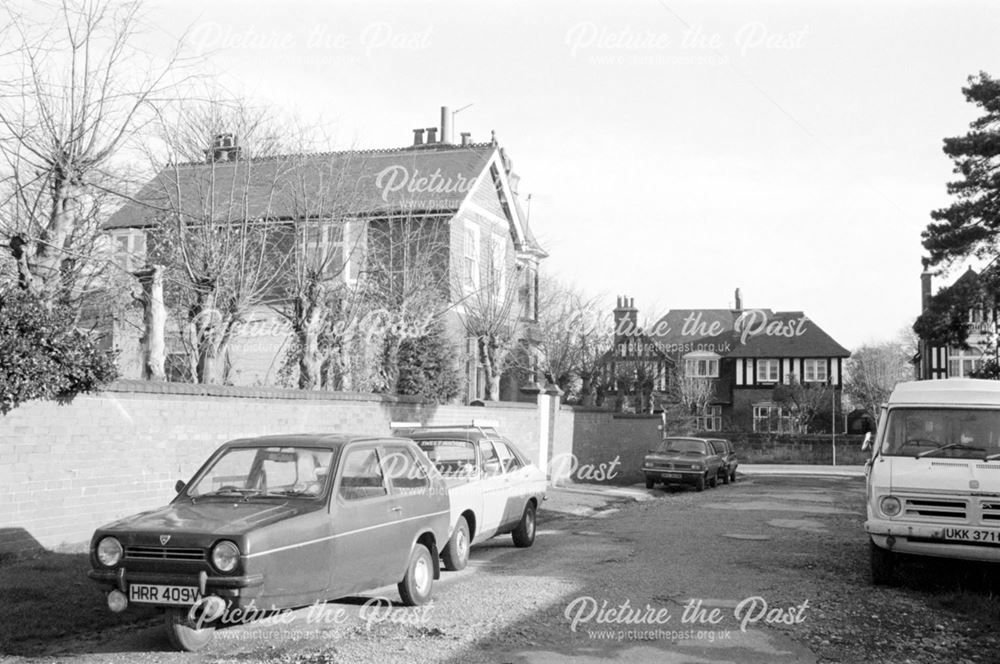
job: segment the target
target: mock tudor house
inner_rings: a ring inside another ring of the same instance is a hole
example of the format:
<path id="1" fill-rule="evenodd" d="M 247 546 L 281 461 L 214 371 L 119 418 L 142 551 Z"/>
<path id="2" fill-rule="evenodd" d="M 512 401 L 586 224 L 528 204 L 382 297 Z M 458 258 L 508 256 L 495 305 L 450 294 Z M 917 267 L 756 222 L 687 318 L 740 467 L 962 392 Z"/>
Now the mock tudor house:
<path id="1" fill-rule="evenodd" d="M 931 338 L 926 333 L 918 339 L 918 352 L 914 360 L 917 380 L 967 377 L 983 368 L 986 361 L 997 358 L 997 305 L 988 292 L 996 277 L 997 264 L 993 261 L 979 272 L 970 267 L 949 286 L 941 289 L 937 295 L 952 296 L 955 302 L 947 307 L 954 309 L 945 316 L 959 316 L 964 323 L 966 336 L 964 345 Z M 933 291 L 933 274 L 926 266 L 921 276 L 921 311 L 925 314 L 932 309 Z"/>
<path id="2" fill-rule="evenodd" d="M 671 309 L 649 329 L 641 330 L 631 325 L 616 325 L 613 353 L 609 354 L 608 361 L 617 363 L 619 376 L 622 365 L 631 361 L 645 363 L 646 371 L 655 376 L 654 398 L 671 399 L 669 384 L 679 376 L 710 381 L 714 388 L 714 395 L 698 418 L 698 428 L 703 431 L 731 430 L 791 434 L 797 427 L 788 393 L 794 389 L 820 388 L 827 401 L 818 405 L 826 414 L 810 426 L 814 430 L 830 427 L 830 411 L 841 411 L 843 379 L 843 361 L 851 354 L 801 311 L 776 311 L 761 308 L 745 309 L 738 289 L 734 307 L 729 309 Z M 620 298 L 615 314 L 616 322 L 628 319 L 635 320 L 636 313 L 631 298 Z"/>
<path id="3" fill-rule="evenodd" d="M 278 220 L 287 223 L 297 241 L 284 244 L 286 251 L 309 251 L 303 248 L 321 245 L 335 256 L 333 263 L 338 279 L 351 280 L 366 268 L 366 250 L 376 240 L 369 234 L 407 219 L 432 222 L 445 247 L 438 269 L 444 271 L 451 308 L 460 310 L 472 289 L 501 270 L 500 280 L 509 279 L 516 284 L 517 310 L 526 330 L 537 322 L 538 263 L 547 256 L 532 233 L 518 195 L 518 179 L 508 155 L 493 136 L 489 142 L 474 143 L 467 132 L 456 142 L 452 140 L 450 110 L 441 108 L 441 127 L 415 129 L 412 144 L 396 148 L 294 155 L 290 158 L 245 158 L 237 137 L 230 134 L 216 136 L 203 161 L 172 165 L 159 173 L 109 219 L 104 227 L 111 237 L 117 263 L 129 272 L 143 267 L 156 241 L 156 228 L 165 209 L 177 210 L 193 219 L 204 218 L 206 208 L 216 216 L 229 214 L 232 200 L 243 208 L 237 212 L 242 218 Z M 227 382 L 238 385 L 273 385 L 289 336 L 281 333 L 255 334 L 251 344 L 234 340 L 227 358 Z M 469 401 L 483 397 L 484 380 L 475 345 L 453 315 L 446 325 L 464 354 Z M 140 364 L 133 357 L 138 345 L 117 334 L 124 377 L 138 378 Z M 501 399 L 519 399 L 519 381 L 512 378 L 501 385 Z M 276 194 L 275 182 L 295 182 L 295 195 Z M 176 340 L 168 339 L 168 355 L 182 354 Z M 411 248 L 400 252 L 400 260 L 410 260 Z M 336 206 L 349 200 L 349 212 Z"/>

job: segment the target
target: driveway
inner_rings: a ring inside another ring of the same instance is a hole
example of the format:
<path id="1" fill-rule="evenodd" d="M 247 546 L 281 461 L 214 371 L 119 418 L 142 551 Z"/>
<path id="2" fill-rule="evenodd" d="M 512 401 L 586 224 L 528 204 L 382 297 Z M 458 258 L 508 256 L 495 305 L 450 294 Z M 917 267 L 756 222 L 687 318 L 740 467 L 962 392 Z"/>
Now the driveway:
<path id="1" fill-rule="evenodd" d="M 707 491 L 631 491 L 647 500 L 635 502 L 626 494 L 555 490 L 540 515 L 537 540 L 531 549 L 515 549 L 506 535 L 474 549 L 467 570 L 443 574 L 429 607 L 402 608 L 394 587 L 273 617 L 268 620 L 219 630 L 209 648 L 195 655 L 170 652 L 158 623 L 88 638 L 75 638 L 51 645 L 45 660 L 94 663 L 169 662 L 245 663 L 410 662 L 654 662 L 661 663 L 910 662 L 993 662 L 1000 642 L 995 633 L 994 571 L 946 566 L 913 566 L 903 588 L 873 588 L 869 585 L 866 540 L 862 530 L 864 481 L 854 477 L 822 478 L 755 476 Z"/>

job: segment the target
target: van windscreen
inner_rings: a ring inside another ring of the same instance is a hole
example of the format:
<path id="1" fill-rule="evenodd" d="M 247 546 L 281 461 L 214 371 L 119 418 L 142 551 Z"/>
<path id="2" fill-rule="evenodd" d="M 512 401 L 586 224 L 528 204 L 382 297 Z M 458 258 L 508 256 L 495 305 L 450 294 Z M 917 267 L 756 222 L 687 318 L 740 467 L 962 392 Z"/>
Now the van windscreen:
<path id="1" fill-rule="evenodd" d="M 904 407 L 891 409 L 888 414 L 885 436 L 882 442 L 882 453 L 889 456 L 935 457 L 980 459 L 1000 454 L 1000 410 L 981 409 Z"/>

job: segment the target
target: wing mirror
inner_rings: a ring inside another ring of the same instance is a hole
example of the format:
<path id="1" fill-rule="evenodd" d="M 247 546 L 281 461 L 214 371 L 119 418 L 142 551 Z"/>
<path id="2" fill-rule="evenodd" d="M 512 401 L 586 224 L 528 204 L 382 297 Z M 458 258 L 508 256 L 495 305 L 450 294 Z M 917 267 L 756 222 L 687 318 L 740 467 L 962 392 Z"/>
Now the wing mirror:
<path id="1" fill-rule="evenodd" d="M 868 451 L 872 449 L 872 434 L 870 431 L 865 434 L 862 445 L 862 451 Z"/>
<path id="2" fill-rule="evenodd" d="M 179 494 L 183 491 L 186 486 L 186 483 L 182 480 L 178 480 L 175 485 L 175 492 Z"/>

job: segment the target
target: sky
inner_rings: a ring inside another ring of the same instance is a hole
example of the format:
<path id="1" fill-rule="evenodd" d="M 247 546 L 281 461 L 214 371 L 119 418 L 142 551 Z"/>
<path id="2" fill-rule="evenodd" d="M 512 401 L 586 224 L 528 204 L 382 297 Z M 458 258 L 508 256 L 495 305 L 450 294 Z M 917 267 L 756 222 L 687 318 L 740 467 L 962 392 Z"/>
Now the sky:
<path id="1" fill-rule="evenodd" d="M 404 147 L 412 142 L 412 128 L 437 126 L 442 105 L 455 111 L 454 133 L 470 131 L 474 141 L 488 141 L 493 130 L 521 178 L 521 199 L 530 194 L 530 224 L 549 254 L 542 271 L 614 306 L 616 295 L 631 296 L 644 319 L 674 308 L 728 308 L 738 287 L 748 308 L 802 311 L 847 348 L 895 337 L 919 315 L 922 232 L 933 209 L 948 206 L 952 164 L 942 151 L 942 138 L 964 134 L 977 111 L 960 93 L 969 76 L 984 71 L 1000 76 L 1000 7 L 993 1 L 684 2 L 673 0 L 452 2 L 159 0 L 147 5 L 150 50 L 165 49 L 182 34 L 201 71 L 216 77 L 229 89 L 324 129 L 335 149 Z M 941 286 L 961 273 L 957 268 L 935 280 Z"/>

